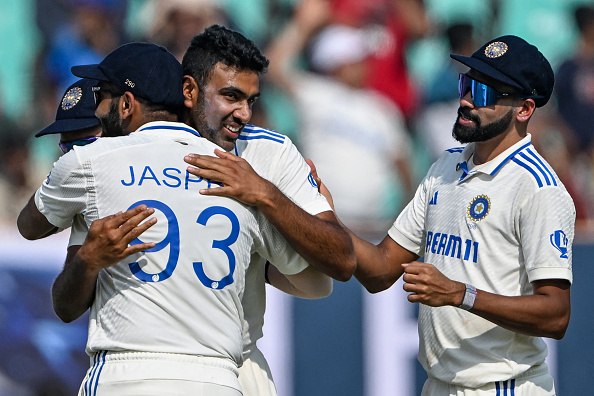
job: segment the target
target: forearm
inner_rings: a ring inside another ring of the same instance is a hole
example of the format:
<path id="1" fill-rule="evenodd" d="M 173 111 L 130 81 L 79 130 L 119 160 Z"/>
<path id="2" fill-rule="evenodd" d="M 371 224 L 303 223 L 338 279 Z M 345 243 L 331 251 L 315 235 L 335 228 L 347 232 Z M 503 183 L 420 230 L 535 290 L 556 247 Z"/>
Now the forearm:
<path id="1" fill-rule="evenodd" d="M 317 299 L 326 297 L 331 294 L 333 288 L 332 279 L 311 266 L 308 267 L 300 273 L 292 275 L 284 275 L 273 265 L 268 265 L 267 273 L 270 284 L 276 288 L 286 293 L 300 298 L 309 299 Z"/>
<path id="2" fill-rule="evenodd" d="M 69 248 L 64 268 L 53 283 L 52 290 L 52 298 L 54 311 L 61 320 L 67 323 L 75 320 L 84 314 L 91 306 L 94 300 L 97 279 L 99 271 L 92 269 L 81 260 L 76 254 L 80 246 L 74 246 Z"/>
<path id="3" fill-rule="evenodd" d="M 23 237 L 29 240 L 34 240 L 43 238 L 52 234 L 59 229 L 50 223 L 49 223 L 43 214 L 39 212 L 35 203 L 34 194 L 20 213 L 17 219 L 17 226 L 20 233 Z"/>
<path id="4" fill-rule="evenodd" d="M 356 262 L 352 241 L 346 230 L 341 227 L 333 213 L 329 211 L 313 216 L 306 212 L 290 200 L 269 182 L 268 192 L 256 205 L 266 216 L 269 220 L 281 233 L 295 250 L 299 254 L 312 266 L 331 277 L 340 281 L 346 281 L 351 278 L 355 270 Z"/>
<path id="5" fill-rule="evenodd" d="M 515 332 L 526 335 L 559 339 L 563 338 L 569 322 L 570 315 L 569 292 L 569 282 L 567 282 L 565 291 L 555 286 L 549 286 L 532 295 L 512 297 L 497 295 L 478 289 L 474 307 L 469 311 L 502 327 Z"/>

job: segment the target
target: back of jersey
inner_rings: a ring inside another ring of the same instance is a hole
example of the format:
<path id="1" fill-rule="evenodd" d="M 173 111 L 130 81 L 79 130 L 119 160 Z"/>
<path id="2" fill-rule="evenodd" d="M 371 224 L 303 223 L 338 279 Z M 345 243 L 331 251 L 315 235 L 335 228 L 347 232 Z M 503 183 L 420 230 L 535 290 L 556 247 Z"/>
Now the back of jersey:
<path id="1" fill-rule="evenodd" d="M 243 313 L 240 300 L 243 292 L 245 271 L 251 255 L 256 252 L 272 259 L 285 251 L 286 243 L 260 213 L 229 198 L 200 195 L 199 190 L 218 186 L 187 173 L 183 157 L 190 153 L 212 155 L 215 145 L 186 131 L 171 129 L 142 129 L 126 137 L 101 139 L 92 145 L 75 149 L 76 155 L 57 162 L 40 198 L 49 206 L 59 204 L 67 216 L 81 211 L 88 225 L 95 220 L 143 204 L 154 209 L 158 222 L 133 243 L 156 242 L 154 249 L 133 256 L 100 272 L 95 300 L 91 312 L 87 351 L 116 350 L 179 353 L 227 358 L 241 362 L 242 340 L 241 324 Z M 63 199 L 56 199 L 58 190 Z"/>

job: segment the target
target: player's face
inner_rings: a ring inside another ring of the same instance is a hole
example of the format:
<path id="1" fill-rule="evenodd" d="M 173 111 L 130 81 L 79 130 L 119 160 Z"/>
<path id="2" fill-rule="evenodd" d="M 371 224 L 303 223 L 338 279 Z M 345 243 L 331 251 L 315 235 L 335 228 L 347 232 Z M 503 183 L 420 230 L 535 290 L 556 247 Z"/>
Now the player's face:
<path id="1" fill-rule="evenodd" d="M 200 90 L 196 103 L 191 110 L 191 125 L 205 138 L 217 144 L 227 151 L 232 150 L 239 135 L 252 116 L 252 107 L 259 95 L 259 76 L 255 71 L 243 70 L 218 63 L 214 68 L 204 88 Z"/>
<path id="2" fill-rule="evenodd" d="M 498 98 L 496 104 L 478 107 L 474 105 L 470 89 L 460 100 L 460 106 L 458 110 L 458 116 L 453 128 L 452 135 L 459 142 L 464 144 L 472 142 L 484 142 L 511 130 L 516 110 L 512 105 L 517 98 Z M 509 93 L 510 89 L 495 81 L 481 74 L 471 70 L 467 75 L 476 80 L 493 87 L 499 92 L 505 93 Z"/>

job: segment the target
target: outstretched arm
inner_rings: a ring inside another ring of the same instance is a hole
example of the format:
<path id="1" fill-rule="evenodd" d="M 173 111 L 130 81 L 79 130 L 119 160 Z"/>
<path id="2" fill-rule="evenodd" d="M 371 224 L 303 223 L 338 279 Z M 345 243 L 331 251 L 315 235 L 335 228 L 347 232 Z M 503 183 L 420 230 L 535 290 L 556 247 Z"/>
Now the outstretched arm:
<path id="1" fill-rule="evenodd" d="M 322 272 L 340 281 L 347 281 L 353 274 L 356 264 L 351 240 L 348 234 L 339 224 L 333 212 L 329 211 L 313 216 L 302 209 L 285 196 L 277 187 L 257 174 L 247 161 L 232 154 L 218 150 L 214 151 L 219 158 L 194 154 L 185 157 L 185 161 L 193 166 L 187 168 L 191 174 L 222 183 L 223 187 L 201 190 L 201 194 L 232 197 L 248 205 L 257 207 L 281 233 L 295 250 L 300 255 L 310 264 Z"/>
<path id="2" fill-rule="evenodd" d="M 54 282 L 52 289 L 52 296 L 54 311 L 61 320 L 68 323 L 80 317 L 92 305 L 95 294 L 96 283 L 100 270 L 113 265 L 131 255 L 154 247 L 154 243 L 145 243 L 129 246 L 132 241 L 157 222 L 155 217 L 140 223 L 154 213 L 154 209 L 142 205 L 126 211 L 94 221 L 82 246 L 69 246 L 66 261 L 63 269 Z"/>
<path id="3" fill-rule="evenodd" d="M 349 229 L 337 218 L 341 225 L 349 234 L 352 240 L 357 261 L 355 275 L 356 279 L 371 293 L 380 292 L 389 288 L 398 280 L 403 273 L 403 269 L 402 264 L 418 259 L 419 256 L 403 248 L 387 235 L 380 244 L 375 245 L 360 238 Z M 318 187 L 320 192 L 333 207 L 333 200 L 330 192 L 317 173 L 314 162 L 308 159 L 306 161 L 310 167 L 312 175 Z"/>

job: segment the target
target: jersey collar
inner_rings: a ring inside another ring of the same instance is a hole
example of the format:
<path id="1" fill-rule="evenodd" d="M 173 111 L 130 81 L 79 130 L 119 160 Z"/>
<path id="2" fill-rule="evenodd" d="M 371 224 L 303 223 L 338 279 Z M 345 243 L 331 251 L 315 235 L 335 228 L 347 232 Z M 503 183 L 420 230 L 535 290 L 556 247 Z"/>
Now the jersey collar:
<path id="1" fill-rule="evenodd" d="M 487 174 L 493 176 L 510 160 L 525 148 L 531 145 L 531 134 L 528 133 L 526 137 L 506 150 L 502 153 L 493 159 L 472 170 L 468 171 L 468 161 L 474 152 L 475 150 L 475 143 L 468 144 L 460 154 L 460 156 L 456 166 L 456 171 L 462 171 L 458 182 L 460 182 L 477 173 Z"/>
<path id="2" fill-rule="evenodd" d="M 155 130 L 162 130 L 181 131 L 185 132 L 190 133 L 198 137 L 202 137 L 197 131 L 186 124 L 177 122 L 161 121 L 154 121 L 145 124 L 140 127 L 136 132 L 141 132 Z"/>

